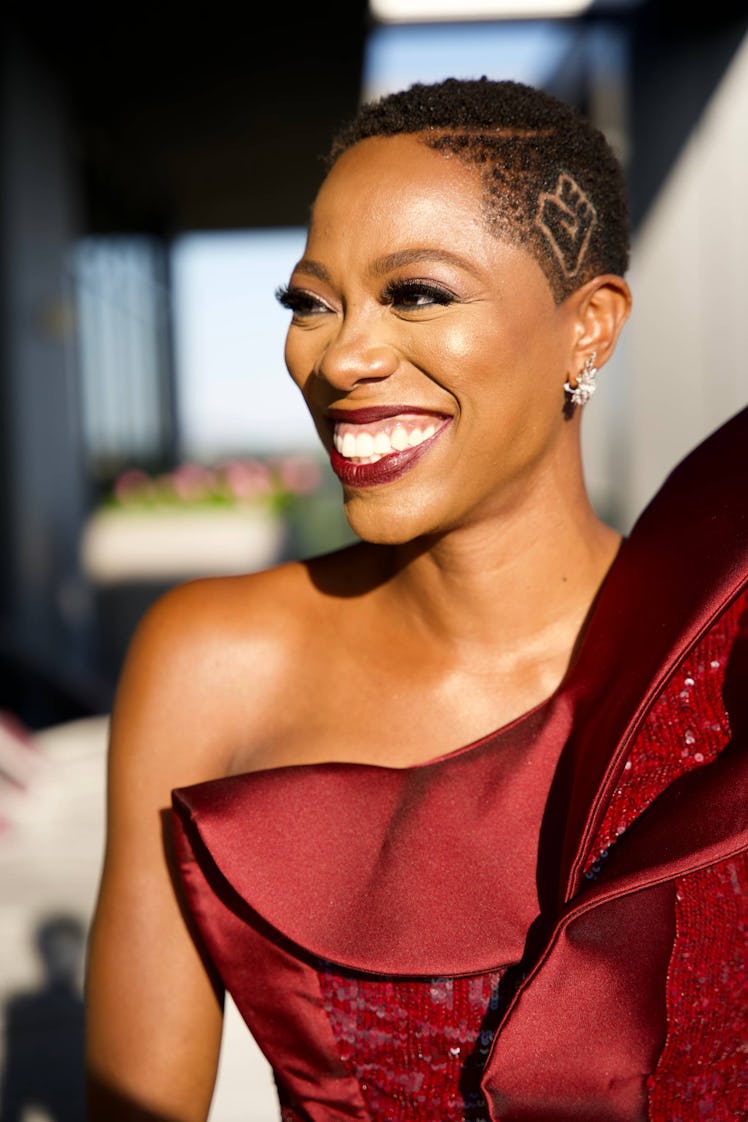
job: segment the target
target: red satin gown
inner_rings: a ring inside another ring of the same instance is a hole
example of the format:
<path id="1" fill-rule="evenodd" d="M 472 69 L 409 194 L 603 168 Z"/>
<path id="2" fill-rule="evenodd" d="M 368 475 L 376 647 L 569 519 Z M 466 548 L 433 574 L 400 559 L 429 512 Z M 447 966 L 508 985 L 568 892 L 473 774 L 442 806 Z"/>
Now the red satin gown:
<path id="1" fill-rule="evenodd" d="M 201 942 L 274 1070 L 284 1122 L 640 1122 L 748 1119 L 748 479 L 748 414 L 746 409 L 701 445 L 676 469 L 625 540 L 603 587 L 578 655 L 562 686 L 548 701 L 498 732 L 427 764 L 403 769 L 351 764 L 301 765 L 218 779 L 173 792 L 180 879 Z"/>

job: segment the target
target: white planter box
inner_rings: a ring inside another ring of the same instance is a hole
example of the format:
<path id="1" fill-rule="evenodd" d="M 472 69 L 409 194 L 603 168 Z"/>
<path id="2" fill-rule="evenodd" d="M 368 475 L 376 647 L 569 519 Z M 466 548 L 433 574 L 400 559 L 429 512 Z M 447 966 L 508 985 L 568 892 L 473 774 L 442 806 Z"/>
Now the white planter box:
<path id="1" fill-rule="evenodd" d="M 280 559 L 285 537 L 285 525 L 282 518 L 262 508 L 185 510 L 164 507 L 145 510 L 112 509 L 94 512 L 85 526 L 81 542 L 81 554 L 84 571 L 97 585 L 137 581 L 179 580 L 202 576 L 239 574 L 269 567 Z"/>

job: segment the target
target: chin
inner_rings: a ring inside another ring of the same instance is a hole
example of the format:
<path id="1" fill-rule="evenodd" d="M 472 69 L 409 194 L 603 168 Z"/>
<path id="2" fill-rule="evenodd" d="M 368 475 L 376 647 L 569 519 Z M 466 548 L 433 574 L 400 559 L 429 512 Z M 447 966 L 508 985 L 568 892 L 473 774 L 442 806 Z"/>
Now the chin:
<path id="1" fill-rule="evenodd" d="M 356 535 L 364 542 L 375 545 L 392 546 L 404 545 L 421 535 L 414 534 L 411 527 L 400 527 L 390 524 L 386 524 L 374 519 L 356 519 L 348 517 L 349 524 Z"/>
<path id="2" fill-rule="evenodd" d="M 418 504 L 407 504 L 379 501 L 372 495 L 364 498 L 357 494 L 345 501 L 344 508 L 346 517 L 351 528 L 357 536 L 368 543 L 393 546 L 406 544 L 420 538 L 430 536 L 438 532 L 434 524 L 435 519 L 429 518 L 427 510 L 419 509 Z"/>

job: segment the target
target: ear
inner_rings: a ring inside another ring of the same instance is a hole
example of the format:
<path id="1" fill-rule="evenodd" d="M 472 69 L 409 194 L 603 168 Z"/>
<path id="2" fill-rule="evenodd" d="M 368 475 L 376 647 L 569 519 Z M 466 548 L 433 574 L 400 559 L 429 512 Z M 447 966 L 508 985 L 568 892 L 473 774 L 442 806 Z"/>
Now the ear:
<path id="1" fill-rule="evenodd" d="M 631 292 L 625 280 L 614 274 L 604 274 L 594 278 L 568 297 L 575 328 L 575 338 L 571 360 L 575 365 L 571 374 L 575 375 L 594 352 L 594 365 L 599 368 L 611 357 L 622 329 L 630 313 L 632 301 Z"/>

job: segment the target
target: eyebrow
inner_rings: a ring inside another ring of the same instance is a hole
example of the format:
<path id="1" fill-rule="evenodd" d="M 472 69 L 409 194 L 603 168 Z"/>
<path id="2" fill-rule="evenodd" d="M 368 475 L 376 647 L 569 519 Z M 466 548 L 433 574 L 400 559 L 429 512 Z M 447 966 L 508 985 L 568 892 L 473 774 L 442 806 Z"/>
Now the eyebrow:
<path id="1" fill-rule="evenodd" d="M 415 247 L 394 252 L 378 258 L 373 262 L 369 272 L 376 277 L 380 277 L 400 267 L 426 261 L 434 261 L 458 267 L 477 276 L 476 271 L 464 258 L 447 250 L 424 247 Z M 311 258 L 302 258 L 294 267 L 293 272 L 300 272 L 317 278 L 330 284 L 330 274 L 323 264 Z"/>
<path id="2" fill-rule="evenodd" d="M 439 262 L 458 267 L 476 275 L 475 269 L 462 257 L 447 250 L 427 247 L 414 247 L 385 255 L 375 260 L 372 265 L 370 271 L 375 276 L 382 276 L 399 267 L 426 261 Z"/>
<path id="3" fill-rule="evenodd" d="M 330 274 L 324 265 L 310 258 L 303 258 L 293 267 L 292 274 L 298 271 L 317 278 L 327 283 L 330 283 Z"/>

